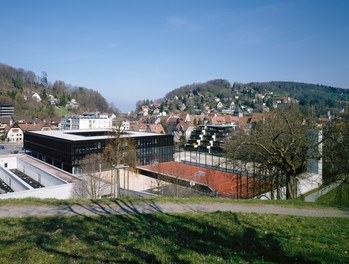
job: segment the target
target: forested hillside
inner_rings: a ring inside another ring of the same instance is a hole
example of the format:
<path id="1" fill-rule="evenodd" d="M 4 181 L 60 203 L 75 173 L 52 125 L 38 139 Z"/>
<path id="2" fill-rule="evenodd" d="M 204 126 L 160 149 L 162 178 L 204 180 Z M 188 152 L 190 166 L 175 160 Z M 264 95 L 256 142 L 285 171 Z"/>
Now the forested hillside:
<path id="1" fill-rule="evenodd" d="M 286 101 L 298 104 L 304 107 L 311 107 L 317 115 L 325 114 L 329 110 L 335 114 L 346 108 L 346 102 L 349 98 L 349 89 L 345 89 L 315 84 L 311 84 L 294 82 L 285 82 L 277 81 L 269 82 L 235 83 L 231 84 L 226 80 L 218 79 L 202 83 L 196 83 L 178 88 L 166 94 L 165 98 L 157 100 L 161 105 L 161 110 L 165 108 L 171 111 L 177 111 L 185 105 L 185 110 L 193 112 L 196 108 L 202 110 L 206 107 L 213 109 L 217 108 L 217 102 L 221 102 L 225 109 L 230 107 L 232 103 L 239 106 L 252 108 L 254 112 L 262 112 L 266 106 L 270 109 L 276 106 L 276 101 Z M 143 103 L 138 103 L 139 107 Z"/>
<path id="2" fill-rule="evenodd" d="M 340 107 L 338 101 L 344 101 L 348 99 L 349 93 L 349 89 L 344 89 L 321 85 L 316 84 L 312 84 L 293 82 L 257 82 L 241 85 L 246 89 L 250 88 L 258 92 L 270 91 L 277 95 L 284 96 L 289 96 L 298 100 L 301 106 L 312 106 L 317 109 L 317 111 L 323 112 L 327 109 L 331 109 Z"/>
<path id="3" fill-rule="evenodd" d="M 112 112 L 118 111 L 116 109 L 112 109 L 104 97 L 96 91 L 82 87 L 75 87 L 62 81 L 49 82 L 49 78 L 47 73 L 43 71 L 39 77 L 34 72 L 15 68 L 4 64 L 0 64 L 0 104 L 11 104 L 15 106 L 15 115 L 20 116 L 26 116 L 43 119 L 59 116 L 63 113 L 81 113 L 89 111 Z M 75 105 L 69 106 L 69 102 L 75 102 Z"/>

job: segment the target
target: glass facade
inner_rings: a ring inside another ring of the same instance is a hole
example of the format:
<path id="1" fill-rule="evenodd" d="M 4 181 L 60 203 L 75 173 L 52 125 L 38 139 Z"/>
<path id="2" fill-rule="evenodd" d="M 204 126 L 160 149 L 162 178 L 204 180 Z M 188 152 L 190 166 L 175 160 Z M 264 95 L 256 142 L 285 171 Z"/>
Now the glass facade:
<path id="1" fill-rule="evenodd" d="M 104 149 L 107 143 L 107 138 L 94 140 L 87 138 L 90 136 L 94 136 L 97 134 L 83 135 L 87 139 L 75 141 L 62 138 L 52 137 L 49 132 L 46 134 L 41 134 L 33 132 L 26 132 L 24 135 L 24 147 L 26 151 L 35 157 L 71 173 L 77 172 L 81 160 L 88 154 L 97 153 L 101 153 Z M 137 161 L 137 165 L 144 165 L 151 164 L 154 162 L 160 162 L 173 161 L 174 151 L 174 143 L 172 135 L 158 135 L 154 134 L 154 136 L 140 136 L 124 137 L 120 140 L 129 139 L 133 140 L 136 147 Z"/>

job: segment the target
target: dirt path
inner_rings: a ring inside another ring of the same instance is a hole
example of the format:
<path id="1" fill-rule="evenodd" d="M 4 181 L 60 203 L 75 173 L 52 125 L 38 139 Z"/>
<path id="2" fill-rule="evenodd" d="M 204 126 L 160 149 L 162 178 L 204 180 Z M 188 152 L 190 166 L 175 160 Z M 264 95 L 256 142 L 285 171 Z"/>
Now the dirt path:
<path id="1" fill-rule="evenodd" d="M 104 203 L 82 204 L 78 203 L 74 204 L 54 205 L 0 205 L 0 218 L 23 217 L 54 216 L 77 216 L 108 215 L 112 214 L 116 215 L 127 214 L 140 214 L 160 212 L 161 213 L 173 213 L 196 212 L 209 212 L 222 211 L 255 213 L 288 215 L 312 217 L 340 217 L 349 218 L 349 209 L 320 208 L 299 208 L 286 206 L 272 205 L 254 205 L 234 203 L 175 203 L 155 202 L 151 201 L 147 202 L 134 202 L 114 201 L 116 202 Z"/>

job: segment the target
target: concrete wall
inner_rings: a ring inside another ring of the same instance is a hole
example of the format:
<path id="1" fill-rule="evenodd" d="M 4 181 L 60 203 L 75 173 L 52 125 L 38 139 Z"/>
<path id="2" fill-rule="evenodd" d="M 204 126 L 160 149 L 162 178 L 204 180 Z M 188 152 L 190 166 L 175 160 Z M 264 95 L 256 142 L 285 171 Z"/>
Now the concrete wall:
<path id="1" fill-rule="evenodd" d="M 298 182 L 297 191 L 297 195 L 300 196 L 314 189 L 319 187 L 322 183 L 322 175 L 318 174 L 307 174 L 307 173 L 300 176 L 301 179 Z M 257 196 L 261 199 L 271 199 L 271 195 L 270 192 L 268 192 Z M 282 188 L 281 189 L 281 199 L 286 199 L 286 188 L 284 187 Z M 276 197 L 273 198 L 276 199 Z"/>
<path id="2" fill-rule="evenodd" d="M 306 175 L 302 176 L 305 177 L 299 181 L 298 190 L 297 190 L 299 195 L 305 194 L 306 193 L 312 190 L 321 186 L 322 182 L 322 175 L 318 174 L 313 174 L 311 175 Z"/>
<path id="3" fill-rule="evenodd" d="M 42 198 L 51 198 L 64 199 L 71 198 L 71 192 L 73 184 L 68 183 L 54 175 L 51 174 L 42 169 L 31 164 L 27 161 L 20 159 L 20 156 L 16 155 L 11 155 L 7 156 L 0 156 L 0 178 L 15 191 L 12 193 L 1 194 L 0 199 L 17 198 L 33 197 Z M 35 189 L 21 179 L 16 175 L 10 171 L 12 169 L 17 169 L 21 171 L 35 180 L 36 180 L 46 187 Z"/>
<path id="4" fill-rule="evenodd" d="M 9 169 L 15 169 L 17 166 L 17 157 L 14 155 L 7 155 L 9 156 L 5 155 L 7 156 L 0 156 L 0 166 L 5 167 L 7 167 Z"/>
<path id="5" fill-rule="evenodd" d="M 16 191 L 21 191 L 33 189 L 33 188 L 21 179 L 6 168 L 5 168 L 2 166 L 0 166 L 0 177 L 5 183 L 11 187 L 13 191 L 18 192 Z"/>
<path id="6" fill-rule="evenodd" d="M 71 193 L 73 185 L 73 183 L 68 183 L 70 184 L 65 184 L 61 185 L 42 188 L 30 190 L 16 192 L 12 193 L 8 193 L 0 195 L 0 199 L 21 198 L 27 198 L 31 197 L 40 198 L 47 198 L 66 199 L 71 198 Z"/>
<path id="7" fill-rule="evenodd" d="M 49 186 L 54 186 L 64 184 L 68 183 L 67 182 L 53 175 L 48 173 L 42 169 L 32 165 L 29 163 L 23 160 L 19 159 L 17 159 L 17 169 L 21 171 L 27 175 L 40 183 L 46 187 Z"/>

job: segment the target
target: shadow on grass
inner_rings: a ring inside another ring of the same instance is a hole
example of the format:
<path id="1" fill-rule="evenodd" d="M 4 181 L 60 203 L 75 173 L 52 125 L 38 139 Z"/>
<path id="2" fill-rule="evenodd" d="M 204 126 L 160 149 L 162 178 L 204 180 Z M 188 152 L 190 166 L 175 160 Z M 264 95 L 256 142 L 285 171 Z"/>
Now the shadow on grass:
<path id="1" fill-rule="evenodd" d="M 52 215 L 63 216 L 83 216 L 87 217 L 98 216 L 114 215 L 131 214 L 138 214 L 149 213 L 162 212 L 161 208 L 153 201 L 151 200 L 138 201 L 134 202 L 133 201 L 113 200 L 107 201 L 91 200 L 90 203 L 61 203 L 57 204 L 52 207 Z M 45 215 L 40 210 L 36 213 L 39 215 Z M 32 208 L 35 210 L 35 207 Z"/>
<path id="2" fill-rule="evenodd" d="M 118 209 L 112 204 L 100 203 L 96 200 L 93 207 L 82 204 L 64 205 L 65 210 L 73 212 L 77 217 L 27 218 L 16 220 L 27 235 L 15 237 L 6 241 L 0 241 L 2 246 L 13 246 L 18 254 L 14 256 L 14 262 L 22 260 L 26 253 L 21 247 L 35 248 L 34 253 L 40 255 L 54 255 L 54 261 L 58 263 L 71 261 L 82 263 L 90 262 L 99 263 L 187 263 L 200 262 L 204 263 L 215 262 L 254 262 L 258 261 L 292 263 L 316 263 L 302 256 L 289 256 L 280 245 L 279 238 L 273 235 L 262 233 L 257 229 L 239 221 L 237 214 L 228 212 L 224 213 L 219 212 L 207 214 L 163 214 L 160 209 L 152 201 L 147 204 L 149 211 L 159 213 L 149 214 L 141 214 L 139 207 L 131 202 L 115 201 Z M 99 216 L 87 216 L 81 213 L 80 209 L 87 210 Z M 11 220 L 3 220 L 9 224 Z"/>

